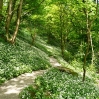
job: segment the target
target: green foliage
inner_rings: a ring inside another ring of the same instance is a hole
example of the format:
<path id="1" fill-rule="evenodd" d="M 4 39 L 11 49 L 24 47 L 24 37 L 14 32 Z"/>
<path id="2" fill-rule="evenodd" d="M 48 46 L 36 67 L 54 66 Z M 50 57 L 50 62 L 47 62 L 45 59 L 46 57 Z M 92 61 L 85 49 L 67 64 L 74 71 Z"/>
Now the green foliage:
<path id="1" fill-rule="evenodd" d="M 47 37 L 45 36 L 41 37 L 43 36 L 40 37 L 38 36 L 35 43 L 35 47 L 36 47 L 41 50 L 45 52 L 48 56 L 60 56 L 61 55 L 59 47 L 57 47 L 47 43 L 47 39 L 43 37 Z M 40 42 L 40 43 L 39 44 L 39 42 Z"/>
<path id="2" fill-rule="evenodd" d="M 77 68 L 82 69 L 83 63 L 84 62 L 78 61 L 75 59 L 73 60 L 72 60 L 70 64 L 72 65 L 70 66 L 74 66 L 72 67 Z"/>
<path id="3" fill-rule="evenodd" d="M 99 63 L 98 61 L 99 55 L 97 54 L 99 49 L 98 45 L 99 41 L 98 25 L 99 19 L 96 14 L 99 13 L 99 12 L 96 12 L 96 4 L 90 0 L 86 0 L 86 2 L 85 3 L 80 0 L 33 0 L 33 2 L 30 1 L 32 0 L 25 0 L 23 3 L 23 14 L 21 20 L 22 18 L 22 23 L 20 26 L 23 28 L 19 28 L 19 31 L 28 33 L 24 35 L 22 34 L 19 39 L 15 40 L 18 42 L 14 45 L 12 45 L 5 43 L 4 39 L 0 38 L 0 83 L 3 83 L 5 80 L 10 79 L 19 75 L 26 72 L 32 72 L 32 70 L 45 69 L 49 67 L 48 55 L 51 56 L 51 55 L 56 57 L 59 56 L 58 59 L 62 65 L 63 66 L 67 66 L 74 69 L 78 72 L 78 71 L 81 72 L 82 65 L 82 61 L 83 63 L 87 44 L 87 34 L 89 33 L 86 33 L 87 28 L 86 26 L 91 24 L 92 30 L 90 30 L 92 35 L 92 41 L 96 58 L 94 62 L 99 72 Z M 21 98 L 23 99 L 27 99 L 27 97 L 30 99 L 67 99 L 65 98 L 72 99 L 78 99 L 82 98 L 93 99 L 99 99 L 98 94 L 99 94 L 96 89 L 92 83 L 92 81 L 87 78 L 84 84 L 81 81 L 81 77 L 76 78 L 71 75 L 66 74 L 68 73 L 57 71 L 59 70 L 52 69 L 54 70 L 51 70 L 42 77 L 38 77 L 35 81 L 35 85 L 27 87 L 21 94 Z M 34 47 L 29 44 L 32 44 L 32 39 L 30 36 L 31 33 L 33 37 L 36 32 L 40 34 L 40 35 L 47 36 L 46 38 L 48 38 L 48 43 L 59 46 L 60 48 L 61 41 L 63 38 L 64 42 L 64 47 L 66 47 L 64 50 L 64 59 L 61 58 L 60 50 L 58 47 L 54 46 L 50 46 L 46 43 L 44 43 L 40 38 L 38 42 L 36 39 L 35 45 Z M 4 2 L 3 13 L 3 18 L 1 23 L 0 24 L 0 34 L 4 34 L 6 32 L 3 29 L 5 25 L 6 13 L 7 8 L 8 4 Z M 14 33 L 13 32 L 16 20 L 16 9 L 18 5 L 16 5 L 13 18 L 11 22 L 10 28 L 10 32 Z M 89 53 L 89 55 L 86 62 L 89 64 L 91 60 L 91 47 Z M 87 19 L 89 20 L 90 24 L 86 24 Z M 71 65 L 70 65 L 65 61 L 71 62 Z M 66 87 L 63 86 L 65 85 Z"/>
<path id="4" fill-rule="evenodd" d="M 4 82 L 6 79 L 10 79 L 19 75 L 26 72 L 32 72 L 34 70 L 45 69 L 49 67 L 50 67 L 50 66 L 47 54 L 39 49 L 35 47 L 29 45 L 31 44 L 27 43 L 20 39 L 17 39 L 17 43 L 14 45 L 9 44 L 1 42 L 0 43 L 0 76 L 1 80 L 0 78 L 0 83 Z"/>
<path id="5" fill-rule="evenodd" d="M 52 69 L 50 70 L 42 76 L 38 77 L 35 81 L 34 85 L 32 85 L 28 87 L 25 88 L 20 94 L 20 99 L 28 99 L 26 98 L 31 99 L 81 99 L 79 98 L 86 99 L 98 99 L 99 97 L 99 89 L 96 88 L 92 81 L 88 78 L 87 79 L 83 84 L 82 80 L 80 76 L 79 77 L 75 77 L 70 74 L 64 72 L 60 72 L 60 71 L 56 69 Z"/>
<path id="6" fill-rule="evenodd" d="M 64 58 L 63 56 L 64 60 L 66 60 L 68 62 L 72 60 L 73 58 L 72 54 L 68 51 L 64 51 Z"/>
<path id="7" fill-rule="evenodd" d="M 71 69 L 66 67 L 60 66 L 54 67 L 60 71 L 61 72 L 65 72 L 69 74 L 72 74 L 74 76 L 78 76 L 78 73 Z"/>

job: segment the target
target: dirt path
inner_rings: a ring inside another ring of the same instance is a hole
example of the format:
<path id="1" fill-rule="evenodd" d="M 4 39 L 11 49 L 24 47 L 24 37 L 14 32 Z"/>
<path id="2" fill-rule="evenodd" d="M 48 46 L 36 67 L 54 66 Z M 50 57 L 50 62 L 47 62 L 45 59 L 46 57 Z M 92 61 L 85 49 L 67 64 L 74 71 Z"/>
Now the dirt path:
<path id="1" fill-rule="evenodd" d="M 50 62 L 53 67 L 61 66 L 57 60 L 58 59 L 53 58 L 55 57 L 50 57 Z"/>
<path id="2" fill-rule="evenodd" d="M 40 71 L 35 71 L 31 73 L 26 73 L 21 75 L 16 78 L 10 80 L 6 82 L 0 86 L 0 99 L 19 99 L 19 97 L 18 96 L 22 89 L 27 86 L 33 83 L 34 79 L 38 76 L 43 74 L 46 70 L 38 70 Z M 52 57 L 50 57 L 50 62 L 52 66 L 60 66 L 60 65 L 56 59 Z"/>
<path id="3" fill-rule="evenodd" d="M 44 71 L 45 70 L 41 70 L 39 71 L 35 71 L 31 73 L 27 73 L 23 74 L 16 78 L 10 80 L 4 83 L 0 88 L 0 99 L 19 99 L 18 96 L 18 95 L 22 89 L 30 84 L 32 84 L 34 80 L 37 76 L 42 74 Z"/>

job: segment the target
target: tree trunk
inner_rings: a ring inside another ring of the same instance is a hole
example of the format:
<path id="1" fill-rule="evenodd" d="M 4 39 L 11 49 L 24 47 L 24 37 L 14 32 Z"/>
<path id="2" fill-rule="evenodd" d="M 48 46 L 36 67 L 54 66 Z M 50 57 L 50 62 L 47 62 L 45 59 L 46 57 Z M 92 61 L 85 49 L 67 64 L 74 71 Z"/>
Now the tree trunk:
<path id="1" fill-rule="evenodd" d="M 46 26 L 48 27 L 48 31 L 47 35 L 48 39 L 48 43 L 51 43 L 49 42 L 53 43 L 51 42 L 52 38 L 51 27 L 50 25 Z"/>
<path id="2" fill-rule="evenodd" d="M 5 27 L 6 31 L 6 35 L 7 41 L 11 41 L 11 38 L 9 36 L 9 31 L 11 19 L 12 11 L 11 7 L 12 9 L 12 0 L 9 0 L 8 7 L 8 13 L 7 11 L 8 14 L 6 19 L 6 23 Z"/>
<path id="3" fill-rule="evenodd" d="M 7 15 L 5 28 L 6 30 L 6 35 L 7 41 L 11 41 L 12 40 L 11 36 L 9 32 L 10 24 L 14 13 L 15 3 L 16 5 L 16 0 L 9 0 L 7 12 L 8 15 Z"/>
<path id="4" fill-rule="evenodd" d="M 61 3 L 60 6 L 60 17 L 59 15 L 60 19 L 60 35 L 61 43 L 60 41 L 61 45 L 60 43 L 61 48 L 61 52 L 64 59 L 64 50 L 65 52 L 64 42 L 63 31 L 64 25 L 63 18 L 64 16 L 62 11 L 63 9 Z"/>
<path id="5" fill-rule="evenodd" d="M 14 43 L 18 32 L 20 21 L 22 8 L 23 0 L 20 0 L 20 1 L 17 13 L 17 21 L 15 31 L 12 38 L 12 43 Z"/>
<path id="6" fill-rule="evenodd" d="M 0 22 L 2 19 L 2 10 L 3 4 L 3 0 L 0 0 Z"/>
<path id="7" fill-rule="evenodd" d="M 64 58 L 64 54 L 66 47 L 66 42 L 67 36 L 62 33 L 61 34 L 61 49 L 63 58 Z"/>
<path id="8" fill-rule="evenodd" d="M 61 52 L 63 57 L 64 55 L 63 44 L 63 35 L 62 30 L 62 26 L 61 25 L 60 29 L 61 27 L 60 32 L 61 37 L 60 35 L 61 39 Z"/>
<path id="9" fill-rule="evenodd" d="M 8 13 L 6 20 L 6 24 L 5 27 L 6 31 L 6 35 L 7 41 L 11 42 L 12 43 L 16 42 L 15 41 L 15 40 L 18 30 L 20 22 L 20 19 L 22 7 L 23 0 L 20 0 L 19 5 L 17 9 L 17 14 L 16 27 L 14 32 L 12 36 L 10 35 L 9 30 L 11 22 L 13 16 L 16 3 L 17 0 L 9 0 L 7 13 Z"/>
<path id="10" fill-rule="evenodd" d="M 94 65 L 94 62 L 95 58 L 93 45 L 92 38 L 91 34 L 90 33 L 90 38 L 91 48 L 92 54 L 91 65 Z"/>
<path id="11" fill-rule="evenodd" d="M 33 46 L 35 41 L 36 35 L 36 33 L 32 34 L 31 33 L 32 42 Z"/>
<path id="12" fill-rule="evenodd" d="M 94 57 L 95 59 L 94 54 L 94 52 L 92 40 L 91 31 L 91 26 L 93 21 L 97 18 L 98 8 L 98 0 L 96 0 L 96 5 L 97 3 L 96 9 L 96 13 L 94 19 L 91 21 L 87 11 L 84 9 L 84 14 L 85 12 L 87 23 L 86 21 L 87 25 L 87 39 L 88 37 L 87 47 L 84 59 L 83 72 L 83 81 L 85 81 L 85 79 L 86 69 L 85 69 L 87 58 L 89 51 L 89 47 L 91 47 L 91 48 L 92 53 L 91 51 L 92 55 L 91 65 L 95 64 L 94 63 Z M 85 0 L 83 0 L 83 3 L 85 3 Z"/>
<path id="13" fill-rule="evenodd" d="M 90 33 L 90 40 L 92 52 L 92 56 L 91 65 L 94 65 L 94 62 L 95 58 L 93 45 L 92 39 L 92 35 Z M 95 0 L 97 5 L 96 8 L 96 13 L 94 18 L 92 22 L 90 22 L 90 27 L 91 29 L 91 25 L 94 20 L 97 19 L 98 11 L 98 0 Z"/>
<path id="14" fill-rule="evenodd" d="M 82 81 L 84 82 L 85 81 L 86 69 L 86 63 L 89 52 L 89 48 L 91 44 L 91 37 L 90 39 L 91 35 L 91 25 L 90 18 L 87 11 L 86 12 L 86 22 L 87 36 L 87 40 L 88 38 L 87 43 L 87 48 L 85 54 L 83 68 L 83 77 Z"/>
<path id="15" fill-rule="evenodd" d="M 14 16 L 15 8 L 15 7 L 17 0 L 12 0 L 12 4 L 11 11 L 12 9 L 11 19 L 12 21 L 13 14 Z"/>

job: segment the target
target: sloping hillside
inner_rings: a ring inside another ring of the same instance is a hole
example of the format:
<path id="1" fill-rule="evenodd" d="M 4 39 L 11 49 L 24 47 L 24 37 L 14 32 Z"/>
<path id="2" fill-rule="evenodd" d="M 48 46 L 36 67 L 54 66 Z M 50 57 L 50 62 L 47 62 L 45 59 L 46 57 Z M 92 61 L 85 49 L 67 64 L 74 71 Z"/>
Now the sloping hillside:
<path id="1" fill-rule="evenodd" d="M 99 90 L 97 87 L 96 89 L 96 84 L 95 80 L 97 79 L 98 75 L 96 75 L 94 71 L 88 70 L 91 68 L 87 68 L 86 82 L 82 83 L 82 63 L 78 62 L 75 60 L 73 60 L 70 64 L 64 60 L 61 56 L 61 53 L 60 48 L 47 44 L 46 40 L 39 36 L 36 37 L 34 45 L 32 45 L 31 39 L 29 35 L 27 36 L 18 36 L 17 40 L 16 38 L 16 42 L 14 45 L 4 42 L 1 38 L 0 47 L 0 83 L 2 83 L 7 80 L 12 78 L 15 77 L 19 76 L 19 75 L 27 72 L 31 72 L 37 70 L 46 69 L 50 67 L 51 67 L 49 60 L 49 57 L 52 56 L 56 58 L 61 65 L 67 68 L 69 68 L 73 70 L 78 73 L 78 76 L 73 76 L 73 74 L 69 73 L 69 74 L 63 70 L 59 70 L 54 68 L 51 69 L 46 73 L 42 76 L 41 76 L 36 79 L 34 84 L 27 87 L 20 93 L 20 97 L 21 99 L 25 99 L 29 98 L 34 97 L 33 99 L 36 97 L 39 99 L 41 99 L 41 97 L 45 99 L 70 99 L 68 98 L 77 99 L 81 98 L 90 99 L 94 99 L 92 98 L 98 99 Z M 33 96 L 31 95 L 34 94 Z M 65 88 L 64 86 L 65 84 Z"/>
<path id="2" fill-rule="evenodd" d="M 24 39 L 23 41 L 22 38 L 18 37 L 20 38 L 17 38 L 15 45 L 10 44 L 3 41 L 5 40 L 1 39 L 0 40 L 0 84 L 4 82 L 5 80 L 10 79 L 19 75 L 26 72 L 32 72 L 34 70 L 45 69 L 49 67 L 50 67 L 50 65 L 49 61 L 48 56 L 45 52 L 38 48 L 34 46 L 33 46 L 28 42 L 26 42 L 28 41 Z"/>

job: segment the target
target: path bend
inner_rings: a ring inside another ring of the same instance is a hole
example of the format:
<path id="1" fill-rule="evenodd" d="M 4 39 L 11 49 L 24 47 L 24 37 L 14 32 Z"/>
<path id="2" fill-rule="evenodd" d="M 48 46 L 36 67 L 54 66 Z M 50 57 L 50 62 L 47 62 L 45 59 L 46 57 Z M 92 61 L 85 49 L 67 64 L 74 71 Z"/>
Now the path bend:
<path id="1" fill-rule="evenodd" d="M 47 71 L 48 70 L 37 70 L 39 71 L 34 71 L 31 73 L 26 73 L 19 76 L 8 81 L 4 83 L 0 86 L 0 99 L 19 99 L 19 97 L 18 97 L 20 92 L 21 92 L 22 89 L 33 83 L 36 77 L 43 74 L 43 73 Z M 53 58 L 55 57 L 50 57 L 49 59 L 50 63 L 52 66 L 53 67 L 60 66 L 60 65 L 57 60 L 58 59 Z"/>

